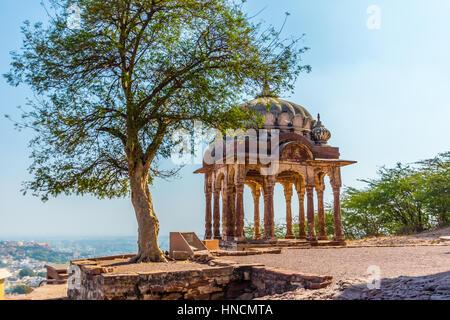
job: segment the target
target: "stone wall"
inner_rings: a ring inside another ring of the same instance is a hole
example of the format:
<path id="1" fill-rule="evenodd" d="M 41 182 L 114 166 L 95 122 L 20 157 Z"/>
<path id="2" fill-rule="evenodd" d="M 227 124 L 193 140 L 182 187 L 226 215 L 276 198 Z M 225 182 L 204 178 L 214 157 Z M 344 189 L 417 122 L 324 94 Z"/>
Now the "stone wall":
<path id="1" fill-rule="evenodd" d="M 333 279 L 329 276 L 315 276 L 296 273 L 291 271 L 265 267 L 257 264 L 236 264 L 216 259 L 212 265 L 199 264 L 198 268 L 191 270 L 159 272 L 144 272 L 119 274 L 111 273 L 109 269 L 81 263 L 72 263 L 69 269 L 70 277 L 68 281 L 68 298 L 78 300 L 174 300 L 178 299 L 195 300 L 243 299 L 247 300 L 262 296 L 284 292 L 301 288 L 315 289 L 327 286 Z"/>

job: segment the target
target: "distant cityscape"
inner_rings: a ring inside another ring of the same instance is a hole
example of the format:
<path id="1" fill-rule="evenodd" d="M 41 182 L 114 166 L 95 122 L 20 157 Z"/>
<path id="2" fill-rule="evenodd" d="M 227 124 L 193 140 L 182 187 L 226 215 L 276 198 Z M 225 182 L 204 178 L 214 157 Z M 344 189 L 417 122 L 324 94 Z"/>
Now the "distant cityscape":
<path id="1" fill-rule="evenodd" d="M 32 289 L 38 287 L 41 282 L 46 278 L 45 264 L 68 264 L 71 260 L 105 256 L 117 255 L 137 252 L 137 246 L 136 237 L 117 237 L 119 238 L 97 239 L 67 240 L 45 240 L 39 239 L 39 241 L 0 241 L 0 268 L 6 268 L 12 275 L 6 279 L 5 286 L 5 293 L 10 294 L 23 294 Z M 160 236 L 160 243 L 161 249 L 165 251 L 169 249 L 169 236 Z"/>

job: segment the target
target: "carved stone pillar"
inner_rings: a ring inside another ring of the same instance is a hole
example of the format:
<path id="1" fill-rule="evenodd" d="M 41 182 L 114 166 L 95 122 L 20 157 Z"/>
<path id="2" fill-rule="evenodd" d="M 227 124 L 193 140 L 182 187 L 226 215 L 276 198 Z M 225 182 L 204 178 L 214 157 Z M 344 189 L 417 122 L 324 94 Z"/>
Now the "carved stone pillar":
<path id="1" fill-rule="evenodd" d="M 269 212 L 268 205 L 269 207 L 268 200 L 268 196 L 266 188 L 263 188 L 263 193 L 264 211 L 264 215 L 263 219 L 264 231 L 263 237 L 265 240 L 268 236 L 268 222 L 270 213 Z"/>
<path id="2" fill-rule="evenodd" d="M 321 240 L 328 240 L 328 238 L 326 232 L 326 224 L 325 220 L 324 203 L 323 197 L 324 191 L 324 186 L 322 185 L 316 187 L 317 196 L 318 204 L 318 234 L 319 232 L 318 239 Z"/>
<path id="3" fill-rule="evenodd" d="M 334 241 L 345 241 L 345 239 L 342 228 L 341 206 L 340 201 L 340 187 L 338 186 L 333 186 L 334 204 Z"/>
<path id="4" fill-rule="evenodd" d="M 294 232 L 293 234 L 292 219 L 292 211 L 291 206 L 292 192 L 293 194 L 292 188 L 292 184 L 283 184 L 286 204 L 286 233 L 285 238 L 288 239 L 294 239 L 295 237 Z"/>
<path id="5" fill-rule="evenodd" d="M 220 189 L 215 189 L 214 191 L 214 195 L 213 216 L 213 233 L 214 239 L 221 239 L 220 228 Z"/>
<path id="6" fill-rule="evenodd" d="M 228 207 L 227 228 L 227 240 L 232 241 L 234 241 L 235 234 L 236 228 L 236 190 L 234 185 L 230 185 L 229 187 L 228 185 L 228 194 L 227 201 Z"/>
<path id="7" fill-rule="evenodd" d="M 306 239 L 305 223 L 305 219 L 304 200 L 305 193 L 304 189 L 300 189 L 302 190 L 297 190 L 297 192 L 299 203 L 299 232 L 298 239 Z"/>
<path id="8" fill-rule="evenodd" d="M 205 233 L 204 238 L 207 239 L 211 239 L 212 237 L 212 212 L 211 207 L 212 193 L 210 192 L 206 192 L 205 195 L 206 201 L 205 220 Z"/>
<path id="9" fill-rule="evenodd" d="M 228 189 L 224 181 L 222 188 L 222 239 L 226 239 L 225 238 L 227 234 L 228 218 Z"/>
<path id="10" fill-rule="evenodd" d="M 274 211 L 273 202 L 274 188 L 275 182 L 271 179 L 267 177 L 264 189 L 264 238 L 267 239 L 275 240 L 274 221 Z"/>
<path id="11" fill-rule="evenodd" d="M 255 185 L 252 189 L 252 194 L 254 202 L 254 231 L 253 238 L 255 239 L 259 239 L 261 238 L 260 227 L 260 215 L 259 208 L 260 194 L 261 194 L 259 185 Z"/>
<path id="12" fill-rule="evenodd" d="M 314 217 L 315 219 L 314 208 L 314 196 L 313 198 L 314 187 L 312 186 L 308 186 L 307 184 L 306 188 L 307 200 L 307 209 L 308 229 L 308 240 L 311 241 L 316 241 L 315 226 L 315 222 Z"/>
<path id="13" fill-rule="evenodd" d="M 236 185 L 236 206 L 235 210 L 236 214 L 236 225 L 235 240 L 238 241 L 245 241 L 244 230 L 244 183 L 240 183 Z"/>

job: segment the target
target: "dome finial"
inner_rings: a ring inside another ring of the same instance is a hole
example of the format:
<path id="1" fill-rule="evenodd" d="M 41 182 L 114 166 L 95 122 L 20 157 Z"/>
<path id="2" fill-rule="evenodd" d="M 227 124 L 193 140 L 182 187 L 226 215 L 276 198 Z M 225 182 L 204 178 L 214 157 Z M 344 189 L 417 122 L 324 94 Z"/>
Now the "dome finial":
<path id="1" fill-rule="evenodd" d="M 264 81 L 261 94 L 257 96 L 257 98 L 261 98 L 268 97 L 277 98 L 277 96 L 273 93 L 267 80 L 264 80 Z"/>
<path id="2" fill-rule="evenodd" d="M 262 95 L 266 95 L 266 96 L 270 94 L 271 92 L 269 84 L 267 81 L 268 80 L 266 80 L 263 85 L 263 88 Z"/>
<path id="3" fill-rule="evenodd" d="M 320 119 L 320 114 L 318 114 L 318 118 L 317 122 L 311 132 L 313 138 L 316 143 L 316 144 L 321 146 L 324 145 L 326 146 L 329 139 L 330 139 L 331 135 L 330 131 L 323 126 Z"/>

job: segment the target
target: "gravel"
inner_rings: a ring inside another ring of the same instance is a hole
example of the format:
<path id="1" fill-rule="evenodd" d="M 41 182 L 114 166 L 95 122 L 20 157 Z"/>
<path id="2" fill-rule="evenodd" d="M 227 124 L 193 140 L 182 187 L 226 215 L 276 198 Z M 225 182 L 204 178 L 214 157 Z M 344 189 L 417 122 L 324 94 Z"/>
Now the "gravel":
<path id="1" fill-rule="evenodd" d="M 379 287 L 368 287 L 366 279 L 358 279 L 338 280 L 326 288 L 315 290 L 300 289 L 275 295 L 258 298 L 258 300 L 450 300 L 450 272 L 446 272 L 427 276 L 413 277 L 400 277 L 389 279 L 384 279 L 379 283 Z"/>
<path id="2" fill-rule="evenodd" d="M 250 262 L 261 263 L 273 267 L 277 267 L 317 275 L 332 275 L 335 281 L 346 279 L 368 277 L 367 271 L 370 266 L 379 266 L 381 278 L 392 278 L 402 276 L 425 276 L 450 271 L 450 246 L 417 246 L 415 247 L 372 247 L 350 248 L 329 248 L 307 249 L 284 249 L 280 255 L 267 255 L 232 257 L 227 258 L 237 262 Z"/>
<path id="3" fill-rule="evenodd" d="M 416 247 L 384 247 L 352 248 L 302 249 L 295 249 L 283 250 L 281 255 L 271 255 L 232 257 L 228 258 L 238 262 L 258 262 L 270 266 L 318 275 L 331 275 L 335 278 L 330 286 L 317 290 L 298 289 L 298 290 L 276 295 L 258 298 L 264 300 L 365 300 L 450 300 L 450 246 L 418 246 Z M 367 272 L 370 266 L 373 272 L 380 271 L 379 286 L 367 286 L 377 284 Z"/>

